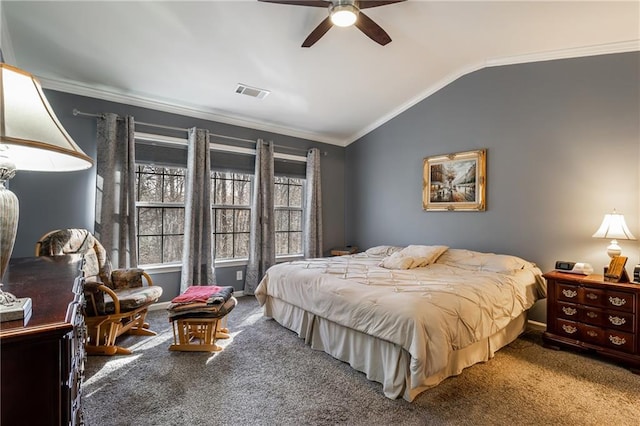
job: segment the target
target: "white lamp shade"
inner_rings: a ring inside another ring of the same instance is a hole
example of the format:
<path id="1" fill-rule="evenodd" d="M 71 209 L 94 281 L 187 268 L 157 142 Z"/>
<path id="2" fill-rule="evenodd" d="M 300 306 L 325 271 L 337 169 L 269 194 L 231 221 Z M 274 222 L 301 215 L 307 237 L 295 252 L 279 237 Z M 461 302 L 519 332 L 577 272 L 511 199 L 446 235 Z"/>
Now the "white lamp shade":
<path id="1" fill-rule="evenodd" d="M 4 155 L 14 162 L 17 170 L 50 171 L 70 171 L 90 168 L 94 162 L 85 154 L 64 129 L 49 104 L 38 81 L 30 74 L 22 70 L 0 62 L 0 155 Z"/>
<path id="2" fill-rule="evenodd" d="M 627 226 L 623 215 L 619 214 L 614 211 L 612 214 L 606 214 L 599 228 L 591 237 L 600 238 L 627 240 L 635 240 L 635 238 Z"/>

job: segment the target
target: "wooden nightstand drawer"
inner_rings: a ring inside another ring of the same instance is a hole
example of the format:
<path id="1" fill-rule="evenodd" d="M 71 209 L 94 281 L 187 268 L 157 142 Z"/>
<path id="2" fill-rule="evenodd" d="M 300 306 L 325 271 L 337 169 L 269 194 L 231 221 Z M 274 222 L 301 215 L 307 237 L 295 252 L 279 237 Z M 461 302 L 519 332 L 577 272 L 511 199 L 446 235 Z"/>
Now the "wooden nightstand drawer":
<path id="1" fill-rule="evenodd" d="M 624 333 L 615 331 L 607 330 L 606 333 L 605 345 L 611 348 L 629 353 L 634 353 L 635 346 L 635 342 L 634 335 L 629 333 Z"/>
<path id="2" fill-rule="evenodd" d="M 563 282 L 558 282 L 556 286 L 556 296 L 557 300 L 568 301 L 568 302 L 577 303 L 580 301 L 580 296 L 581 288 L 575 284 L 571 284 Z"/>
<path id="3" fill-rule="evenodd" d="M 558 312 L 557 314 L 559 318 L 565 318 L 574 321 L 580 321 L 581 317 L 582 309 L 580 305 L 562 302 L 558 302 Z"/>
<path id="4" fill-rule="evenodd" d="M 577 340 L 580 340 L 581 336 L 581 330 L 582 324 L 576 322 L 559 319 L 557 321 L 557 330 L 558 334 L 567 337 Z"/>
<path id="5" fill-rule="evenodd" d="M 634 331 L 635 316 L 633 314 L 617 311 L 606 311 L 601 309 L 589 307 L 583 307 L 581 310 L 580 321 L 589 324 L 623 331 L 632 332 Z"/>
<path id="6" fill-rule="evenodd" d="M 634 294 L 625 292 L 603 290 L 584 286 L 580 301 L 586 305 L 595 306 L 606 308 L 610 308 L 632 312 L 634 308 Z"/>
<path id="7" fill-rule="evenodd" d="M 582 328 L 582 338 L 585 342 L 601 346 L 605 346 L 606 332 L 603 328 L 590 326 L 585 324 Z"/>

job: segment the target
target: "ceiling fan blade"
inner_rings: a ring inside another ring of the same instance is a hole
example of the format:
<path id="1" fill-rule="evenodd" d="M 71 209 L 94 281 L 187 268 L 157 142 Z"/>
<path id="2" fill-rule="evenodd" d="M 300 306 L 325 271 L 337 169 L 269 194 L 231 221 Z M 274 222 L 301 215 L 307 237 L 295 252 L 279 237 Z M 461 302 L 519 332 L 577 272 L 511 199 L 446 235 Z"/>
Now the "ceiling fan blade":
<path id="1" fill-rule="evenodd" d="M 357 5 L 359 9 L 364 9 L 376 7 L 403 2 L 407 0 L 382 0 L 378 1 L 374 0 L 363 0 L 357 2 Z"/>
<path id="2" fill-rule="evenodd" d="M 331 17 L 327 17 L 315 28 L 303 43 L 301 47 L 310 47 L 318 41 L 333 25 L 330 18 Z"/>
<path id="3" fill-rule="evenodd" d="M 313 7 L 321 7 L 326 8 L 331 5 L 331 1 L 319 0 L 306 0 L 308 1 L 300 0 L 299 1 L 293 0 L 294 1 L 288 0 L 257 0 L 262 2 L 282 4 L 289 5 L 308 6 Z"/>
<path id="4" fill-rule="evenodd" d="M 383 46 L 387 44 L 392 41 L 389 35 L 377 24 L 367 16 L 364 13 L 360 12 L 355 24 L 362 32 L 374 41 L 378 43 Z"/>

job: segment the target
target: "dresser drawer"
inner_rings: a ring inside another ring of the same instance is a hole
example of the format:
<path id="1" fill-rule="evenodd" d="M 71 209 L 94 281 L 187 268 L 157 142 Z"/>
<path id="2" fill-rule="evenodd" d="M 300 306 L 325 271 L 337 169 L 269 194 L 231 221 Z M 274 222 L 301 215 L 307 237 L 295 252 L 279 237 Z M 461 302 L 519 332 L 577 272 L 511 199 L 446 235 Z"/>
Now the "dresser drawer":
<path id="1" fill-rule="evenodd" d="M 583 342 L 594 344 L 600 346 L 605 346 L 606 330 L 602 328 L 588 325 L 581 325 L 581 334 Z"/>
<path id="2" fill-rule="evenodd" d="M 577 340 L 581 340 L 582 330 L 583 324 L 577 322 L 558 319 L 556 322 L 557 327 L 556 328 L 558 334 L 567 337 Z"/>
<path id="3" fill-rule="evenodd" d="M 568 319 L 574 321 L 582 321 L 581 316 L 583 308 L 579 305 L 568 303 L 562 302 L 558 302 L 557 305 L 558 306 L 557 315 L 559 318 L 563 318 Z"/>
<path id="4" fill-rule="evenodd" d="M 611 348 L 629 353 L 634 353 L 635 343 L 635 338 L 633 334 L 620 332 L 613 330 L 606 330 L 605 332 L 606 334 L 605 345 Z"/>
<path id="5" fill-rule="evenodd" d="M 580 311 L 580 321 L 589 324 L 622 331 L 630 332 L 634 332 L 635 315 L 627 312 L 613 311 L 611 310 L 607 311 L 597 308 L 583 306 Z"/>
<path id="6" fill-rule="evenodd" d="M 562 282 L 558 282 L 555 287 L 556 291 L 556 299 L 560 301 L 565 301 L 573 303 L 579 303 L 580 301 L 581 288 L 577 285 L 569 283 Z"/>
<path id="7" fill-rule="evenodd" d="M 587 305 L 630 312 L 634 311 L 635 294 L 631 293 L 588 287 L 583 287 L 580 296 L 580 302 Z"/>

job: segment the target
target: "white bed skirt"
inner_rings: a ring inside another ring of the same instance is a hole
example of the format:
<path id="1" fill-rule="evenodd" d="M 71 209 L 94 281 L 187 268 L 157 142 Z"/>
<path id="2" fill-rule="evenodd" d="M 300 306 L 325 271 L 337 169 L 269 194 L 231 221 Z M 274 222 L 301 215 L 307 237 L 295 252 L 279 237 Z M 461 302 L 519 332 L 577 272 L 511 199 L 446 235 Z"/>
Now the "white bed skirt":
<path id="1" fill-rule="evenodd" d="M 447 367 L 435 374 L 421 379 L 418 383 L 411 383 L 411 355 L 398 345 L 340 325 L 310 313 L 279 299 L 267 296 L 264 306 L 264 315 L 296 333 L 315 350 L 321 350 L 340 360 L 348 363 L 355 369 L 364 373 L 368 379 L 382 384 L 385 396 L 394 400 L 401 396 L 408 401 L 412 401 L 418 394 L 438 384 L 448 377 L 460 374 L 463 369 L 479 362 L 489 361 L 499 349 L 513 341 L 523 332 L 526 326 L 526 311 L 501 330 L 489 337 L 457 351 L 452 351 Z"/>

